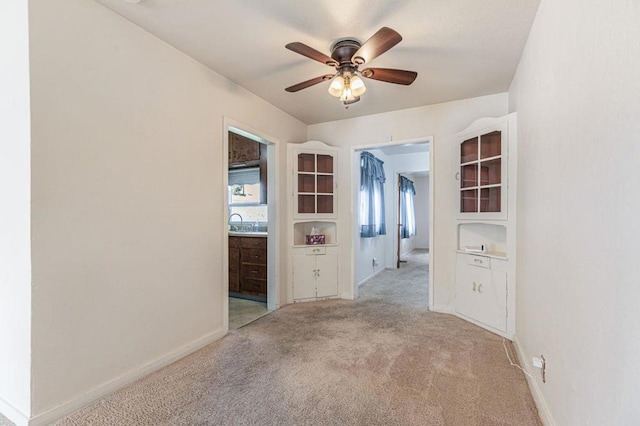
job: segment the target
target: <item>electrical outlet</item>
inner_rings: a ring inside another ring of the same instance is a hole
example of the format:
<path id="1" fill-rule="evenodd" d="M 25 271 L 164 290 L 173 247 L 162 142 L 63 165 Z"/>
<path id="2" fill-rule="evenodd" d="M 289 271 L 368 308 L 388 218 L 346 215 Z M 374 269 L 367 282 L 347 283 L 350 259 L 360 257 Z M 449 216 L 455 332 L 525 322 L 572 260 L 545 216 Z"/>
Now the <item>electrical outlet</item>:
<path id="1" fill-rule="evenodd" d="M 542 379 L 543 383 L 546 383 L 546 360 L 543 355 L 540 355 L 540 357 L 532 357 L 532 362 L 534 367 L 537 368 L 541 369 Z"/>

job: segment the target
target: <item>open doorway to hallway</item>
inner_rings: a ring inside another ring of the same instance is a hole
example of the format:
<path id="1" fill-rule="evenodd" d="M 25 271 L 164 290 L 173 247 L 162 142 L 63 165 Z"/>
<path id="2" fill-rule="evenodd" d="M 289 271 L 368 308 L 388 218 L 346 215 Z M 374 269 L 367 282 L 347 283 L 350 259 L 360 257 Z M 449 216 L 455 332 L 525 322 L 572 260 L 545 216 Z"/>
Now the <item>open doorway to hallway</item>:
<path id="1" fill-rule="evenodd" d="M 429 276 L 430 236 L 432 232 L 432 215 L 430 211 L 430 204 L 432 183 L 430 177 L 430 137 L 419 140 L 405 141 L 361 147 L 354 150 L 353 165 L 354 174 L 353 178 L 354 192 L 358 196 L 354 203 L 354 215 L 353 220 L 356 225 L 353 231 L 354 277 L 354 294 L 369 297 L 373 294 L 395 298 L 402 297 L 398 292 L 405 292 L 408 298 L 417 298 L 414 302 L 425 307 L 429 305 Z M 384 182 L 372 197 L 363 161 L 378 161 L 382 167 Z M 372 210 L 371 203 L 380 203 L 385 215 L 380 216 Z M 399 284 L 402 282 L 412 282 L 412 288 Z"/>

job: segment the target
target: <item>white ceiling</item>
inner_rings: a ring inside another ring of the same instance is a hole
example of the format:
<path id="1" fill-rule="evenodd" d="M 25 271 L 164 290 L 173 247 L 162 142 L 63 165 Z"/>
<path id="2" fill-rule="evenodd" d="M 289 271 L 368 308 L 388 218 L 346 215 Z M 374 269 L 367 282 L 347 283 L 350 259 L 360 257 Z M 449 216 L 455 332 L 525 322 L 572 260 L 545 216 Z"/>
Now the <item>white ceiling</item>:
<path id="1" fill-rule="evenodd" d="M 311 124 L 503 92 L 507 90 L 515 71 L 540 0 L 336 0 L 301 1 L 297 0 L 143 0 L 135 5 L 124 0 L 95 0 L 216 71 L 307 124 Z M 297 41 L 304 43 L 328 55 L 333 40 L 347 36 L 355 37 L 363 42 L 383 26 L 392 27 L 404 37 L 402 42 L 367 65 L 374 67 L 406 69 L 419 72 L 416 81 L 409 87 L 365 79 L 367 90 L 360 101 L 346 110 L 341 102 L 327 93 L 328 81 L 295 93 L 284 92 L 284 88 L 303 81 L 332 72 L 332 68 L 285 49 L 287 43 Z"/>

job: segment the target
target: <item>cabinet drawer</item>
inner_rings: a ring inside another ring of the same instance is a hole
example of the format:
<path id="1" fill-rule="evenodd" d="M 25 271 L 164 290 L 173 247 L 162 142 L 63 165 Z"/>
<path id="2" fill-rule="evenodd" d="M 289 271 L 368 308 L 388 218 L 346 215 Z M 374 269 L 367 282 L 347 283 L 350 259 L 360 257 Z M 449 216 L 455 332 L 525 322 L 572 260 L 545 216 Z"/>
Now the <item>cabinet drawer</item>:
<path id="1" fill-rule="evenodd" d="M 311 247 L 307 247 L 306 250 L 306 254 L 309 255 L 322 255 L 326 254 L 326 247 L 321 247 L 313 246 Z"/>
<path id="2" fill-rule="evenodd" d="M 243 282 L 247 278 L 262 279 L 266 279 L 267 272 L 266 270 L 266 266 L 262 265 L 242 264 L 241 267 L 241 275 Z"/>
<path id="3" fill-rule="evenodd" d="M 267 265 L 267 252 L 265 249 L 251 248 L 242 249 L 241 260 L 242 263 L 247 263 L 263 265 Z"/>
<path id="4" fill-rule="evenodd" d="M 228 239 L 228 244 L 230 248 L 239 248 L 241 244 L 240 243 L 241 238 L 237 237 L 229 236 Z"/>
<path id="5" fill-rule="evenodd" d="M 490 258 L 482 256 L 468 255 L 467 256 L 467 264 L 475 266 L 490 269 L 491 265 Z"/>
<path id="6" fill-rule="evenodd" d="M 258 295 L 266 295 L 267 291 L 267 285 L 266 280 L 246 278 L 241 281 L 240 290 L 244 293 L 250 293 Z"/>
<path id="7" fill-rule="evenodd" d="M 261 248 L 266 249 L 267 244 L 267 240 L 266 238 L 258 237 L 241 237 L 241 247 L 244 248 Z"/>

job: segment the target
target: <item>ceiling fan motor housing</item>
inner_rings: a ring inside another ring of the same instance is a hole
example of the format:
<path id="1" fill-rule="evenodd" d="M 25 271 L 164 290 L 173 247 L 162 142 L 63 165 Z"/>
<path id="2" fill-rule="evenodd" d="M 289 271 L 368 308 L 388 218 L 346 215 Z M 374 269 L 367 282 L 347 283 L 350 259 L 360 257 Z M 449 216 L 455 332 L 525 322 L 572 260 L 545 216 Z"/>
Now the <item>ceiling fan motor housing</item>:
<path id="1" fill-rule="evenodd" d="M 347 65 L 351 65 L 353 56 L 360 48 L 362 46 L 361 42 L 354 38 L 341 38 L 332 44 L 331 49 L 331 58 L 337 61 L 340 66 Z"/>

